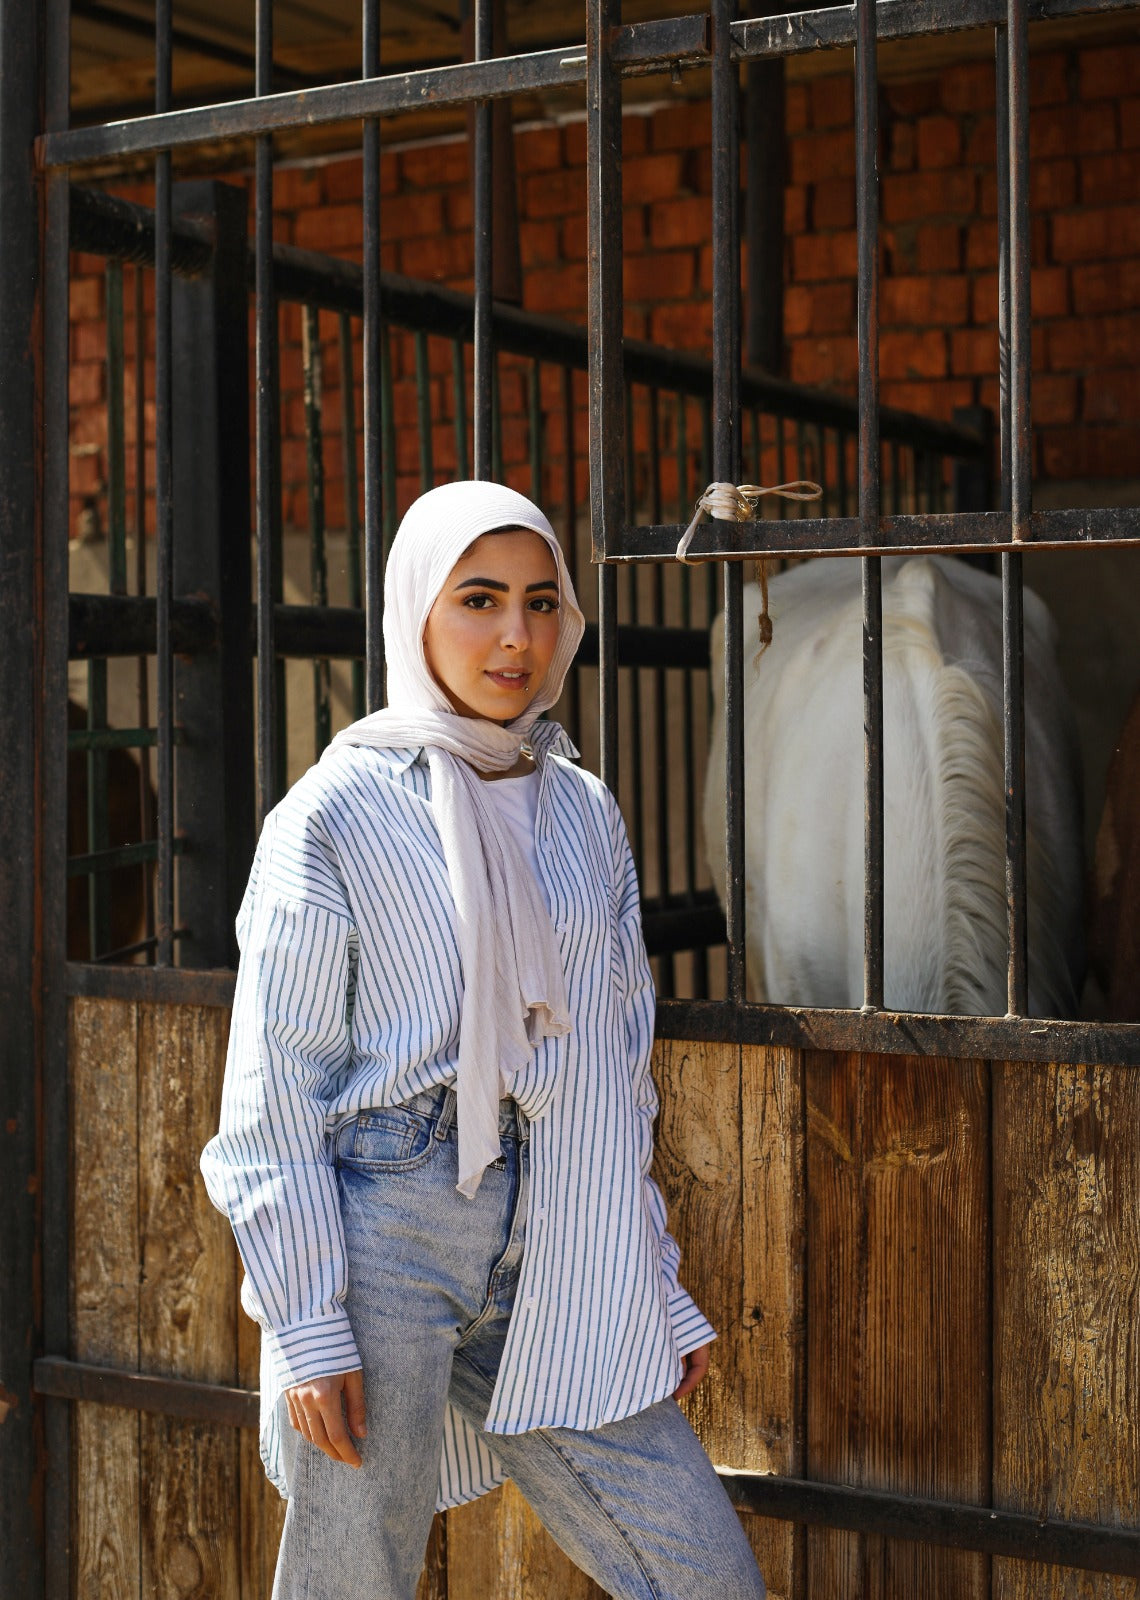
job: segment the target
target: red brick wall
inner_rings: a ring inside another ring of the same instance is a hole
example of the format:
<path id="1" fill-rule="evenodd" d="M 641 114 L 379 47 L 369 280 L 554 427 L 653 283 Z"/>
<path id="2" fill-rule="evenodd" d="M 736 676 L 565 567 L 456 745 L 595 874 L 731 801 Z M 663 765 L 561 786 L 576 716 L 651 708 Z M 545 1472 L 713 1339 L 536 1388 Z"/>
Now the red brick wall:
<path id="1" fill-rule="evenodd" d="M 1035 53 L 1030 64 L 1035 466 L 1039 478 L 1140 477 L 1140 45 Z M 947 418 L 957 405 L 997 403 L 997 245 L 993 69 L 981 61 L 958 64 L 929 77 L 883 82 L 881 158 L 883 246 L 880 367 L 884 403 Z M 789 180 L 786 196 L 786 340 L 788 376 L 803 383 L 853 392 L 856 374 L 854 152 L 850 78 L 828 77 L 788 85 Z M 624 125 L 626 331 L 677 348 L 708 351 L 711 333 L 710 168 L 708 104 L 682 103 L 645 115 L 628 115 Z M 584 321 L 586 304 L 585 127 L 577 123 L 519 131 L 515 139 L 525 306 Z M 466 145 L 456 142 L 391 152 L 382 163 L 383 266 L 410 276 L 469 288 L 472 263 Z M 80 257 L 72 287 L 73 492 L 75 513 L 106 478 L 101 264 Z M 349 159 L 277 174 L 278 237 L 293 244 L 360 259 L 360 162 Z M 298 310 L 285 313 L 281 370 L 285 404 L 284 476 L 287 522 L 306 522 Z M 395 351 L 398 501 L 405 505 L 419 487 L 412 350 L 397 340 Z M 528 482 L 525 374 L 517 367 L 503 374 L 505 474 L 525 488 Z M 433 446 L 437 473 L 455 470 L 449 351 L 432 345 Z M 338 449 L 329 449 L 326 460 L 329 524 L 341 524 L 344 486 Z M 329 421 L 339 415 L 335 328 L 325 319 Z M 545 493 L 561 498 L 561 462 L 552 456 Z M 551 382 L 543 403 L 553 409 L 558 393 Z M 584 410 L 576 428 L 584 456 Z"/>

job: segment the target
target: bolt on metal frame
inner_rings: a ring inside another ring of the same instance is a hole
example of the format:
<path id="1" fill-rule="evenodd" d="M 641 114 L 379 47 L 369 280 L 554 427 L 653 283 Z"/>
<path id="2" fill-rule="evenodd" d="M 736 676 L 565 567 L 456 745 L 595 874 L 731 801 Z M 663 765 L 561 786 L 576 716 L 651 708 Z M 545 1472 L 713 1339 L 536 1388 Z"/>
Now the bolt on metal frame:
<path id="1" fill-rule="evenodd" d="M 701 15 L 623 28 L 616 0 L 589 0 L 585 53 L 556 50 L 497 60 L 490 53 L 489 5 L 476 0 L 477 62 L 382 78 L 378 0 L 363 0 L 363 75 L 357 83 L 272 92 L 272 0 L 257 0 L 255 95 L 226 105 L 170 109 L 171 0 L 156 3 L 156 112 L 115 125 L 68 127 L 69 0 L 45 0 L 46 113 L 36 152 L 46 189 L 43 253 L 43 725 L 38 732 L 45 802 L 39 837 L 62 838 L 67 803 L 63 745 L 43 733 L 64 726 L 67 647 L 67 323 L 70 172 L 111 156 L 155 155 L 157 471 L 158 865 L 156 924 L 160 960 L 169 967 L 175 934 L 173 658 L 181 622 L 174 590 L 171 282 L 177 233 L 172 213 L 171 150 L 232 137 L 256 138 L 255 216 L 257 467 L 256 476 L 259 808 L 263 814 L 279 788 L 280 468 L 276 417 L 276 297 L 272 242 L 273 130 L 355 117 L 365 120 L 364 380 L 364 539 L 367 706 L 382 702 L 380 602 L 387 505 L 383 491 L 383 341 L 379 265 L 379 117 L 427 105 L 479 105 L 476 168 L 476 238 L 490 237 L 489 130 L 482 115 L 492 97 L 584 82 L 588 112 L 591 516 L 599 579 L 599 649 L 603 776 L 615 785 L 618 771 L 618 566 L 671 560 L 681 527 L 628 524 L 624 474 L 625 390 L 621 306 L 621 78 L 631 73 L 712 61 L 714 137 L 712 227 L 716 340 L 713 377 L 712 476 L 737 481 L 741 456 L 737 178 L 738 64 L 831 45 L 857 49 L 860 384 L 859 514 L 703 527 L 694 552 L 722 562 L 726 618 L 729 1000 L 662 1003 L 662 1031 L 684 1037 L 1140 1064 L 1140 1027 L 1050 1023 L 1044 1030 L 1025 1017 L 1025 859 L 1020 549 L 1138 543 L 1125 511 L 1031 512 L 1027 199 L 1027 22 L 1033 18 L 1129 8 L 1125 0 L 962 0 L 952 8 L 895 0 L 736 22 L 730 0 Z M 877 377 L 875 39 L 994 25 L 999 93 L 1007 94 L 1009 194 L 1000 209 L 1003 270 L 1002 509 L 945 516 L 931 510 L 881 515 Z M 996 1020 L 897 1016 L 882 1012 L 882 663 L 879 552 L 999 550 L 1003 558 L 1010 1016 Z M 753 555 L 839 552 L 864 562 L 867 741 L 865 1005 L 861 1013 L 817 1013 L 747 1004 L 744 989 L 742 560 Z M 739 1501 L 765 1513 L 1113 1572 L 1137 1572 L 1140 1535 L 821 1484 L 734 1474 L 727 1482 Z M 67 1114 L 63 862 L 43 851 L 45 1131 L 43 1342 L 50 1351 L 67 1349 Z M 39 1365 L 49 1448 L 46 1555 L 50 1593 L 66 1593 L 69 1539 L 66 1396 L 104 1394 L 100 1380 L 50 1358 Z M 475 308 L 475 472 L 494 467 L 491 400 L 494 332 L 488 257 L 479 245 Z M 153 1401 L 162 1409 L 248 1421 L 248 1396 L 215 1402 L 191 1391 L 201 1387 L 169 1381 Z M 147 979 L 155 998 L 216 993 L 212 976 L 157 971 Z M 6 0 L 8 24 L 22 6 Z"/>

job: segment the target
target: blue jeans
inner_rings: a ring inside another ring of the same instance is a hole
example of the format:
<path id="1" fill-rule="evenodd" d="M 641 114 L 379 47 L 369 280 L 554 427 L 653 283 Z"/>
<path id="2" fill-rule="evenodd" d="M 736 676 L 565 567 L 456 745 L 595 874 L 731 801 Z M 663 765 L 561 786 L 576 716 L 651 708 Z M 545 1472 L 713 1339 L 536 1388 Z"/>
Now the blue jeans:
<path id="1" fill-rule="evenodd" d="M 525 1244 L 529 1146 L 527 1121 L 509 1100 L 500 1105 L 501 1158 L 487 1169 L 473 1201 L 458 1195 L 453 1092 L 444 1089 L 419 1095 L 402 1107 L 366 1112 L 337 1131 L 336 1156 L 349 1267 L 346 1306 L 362 1358 L 368 1427 L 359 1470 L 334 1462 L 281 1421 L 290 1496 L 273 1592 L 274 1600 L 413 1600 L 435 1506 L 444 1414 L 449 1399 L 480 1429 L 486 1417 L 510 1318 Z M 677 1405 L 669 1398 L 629 1418 L 589 1431 L 547 1427 L 516 1435 L 482 1435 L 560 1547 L 607 1592 L 624 1600 L 762 1600 L 765 1590 L 751 1550 L 710 1462 Z"/>

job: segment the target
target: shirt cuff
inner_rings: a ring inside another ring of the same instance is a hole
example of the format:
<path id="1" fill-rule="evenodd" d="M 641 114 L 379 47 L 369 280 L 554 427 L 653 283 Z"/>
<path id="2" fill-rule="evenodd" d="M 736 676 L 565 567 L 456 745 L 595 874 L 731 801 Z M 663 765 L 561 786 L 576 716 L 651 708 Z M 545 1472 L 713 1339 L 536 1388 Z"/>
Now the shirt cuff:
<path id="1" fill-rule="evenodd" d="M 280 1330 L 262 1329 L 264 1353 L 268 1357 L 279 1391 L 318 1378 L 346 1373 L 361 1368 L 362 1364 L 347 1315 L 343 1311 L 317 1320 L 292 1325 Z"/>
<path id="2" fill-rule="evenodd" d="M 671 1329 L 679 1354 L 683 1356 L 717 1338 L 716 1332 L 686 1291 L 679 1287 L 669 1292 L 667 1307 Z"/>

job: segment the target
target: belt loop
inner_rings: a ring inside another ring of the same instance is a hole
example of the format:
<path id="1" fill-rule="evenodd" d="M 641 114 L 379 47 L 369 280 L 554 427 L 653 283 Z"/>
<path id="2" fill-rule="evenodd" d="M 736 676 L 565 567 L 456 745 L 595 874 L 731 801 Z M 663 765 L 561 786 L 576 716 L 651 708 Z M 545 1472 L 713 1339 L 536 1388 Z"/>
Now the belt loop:
<path id="1" fill-rule="evenodd" d="M 456 1113 L 456 1096 L 454 1088 L 449 1085 L 437 1122 L 435 1137 L 440 1140 L 446 1139 L 455 1121 Z"/>

